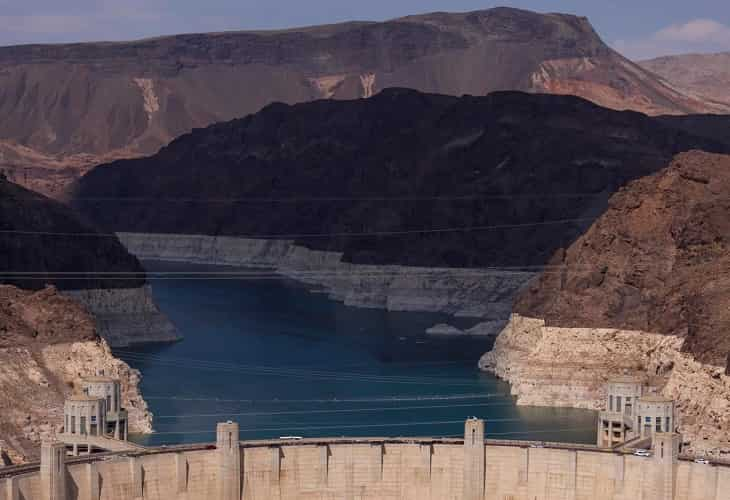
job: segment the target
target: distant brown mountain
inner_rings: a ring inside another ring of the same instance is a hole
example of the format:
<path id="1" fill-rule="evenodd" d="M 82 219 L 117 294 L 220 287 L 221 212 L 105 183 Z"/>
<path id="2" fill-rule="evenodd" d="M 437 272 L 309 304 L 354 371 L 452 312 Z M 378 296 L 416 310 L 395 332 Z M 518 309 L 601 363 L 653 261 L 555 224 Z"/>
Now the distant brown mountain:
<path id="1" fill-rule="evenodd" d="M 691 54 L 663 57 L 639 62 L 641 66 L 659 75 L 679 88 L 682 92 L 692 95 L 705 96 L 701 98 L 706 101 L 710 100 L 720 105 L 730 105 L 730 52 L 710 54 Z"/>
<path id="2" fill-rule="evenodd" d="M 730 106 L 707 102 L 680 92 L 603 44 L 586 18 L 557 14 L 540 14 L 506 7 L 460 14 L 438 13 L 407 17 L 379 23 L 360 22 L 268 32 L 236 32 L 172 36 L 131 42 L 0 47 L 0 168 L 8 169 L 11 179 L 57 196 L 68 183 L 92 165 L 110 159 L 150 154 L 172 139 L 194 128 L 252 113 L 273 101 L 292 103 L 323 98 L 344 99 L 368 97 L 385 88 L 396 86 L 449 95 L 482 95 L 503 89 L 578 95 L 613 109 L 633 109 L 656 115 L 730 111 Z"/>

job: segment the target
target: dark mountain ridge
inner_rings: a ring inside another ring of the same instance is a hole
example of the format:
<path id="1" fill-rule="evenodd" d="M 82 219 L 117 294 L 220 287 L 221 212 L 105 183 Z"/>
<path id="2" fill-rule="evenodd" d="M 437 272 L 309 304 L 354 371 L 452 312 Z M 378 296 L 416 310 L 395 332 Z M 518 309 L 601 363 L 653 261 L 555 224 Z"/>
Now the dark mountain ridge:
<path id="1" fill-rule="evenodd" d="M 149 62 L 148 71 L 163 69 L 177 72 L 185 66 L 212 64 L 221 61 L 231 64 L 265 64 L 274 65 L 298 63 L 310 65 L 312 52 L 337 48 L 356 49 L 355 54 L 349 55 L 350 50 L 335 51 L 334 57 L 315 61 L 321 69 L 330 69 L 344 64 L 356 67 L 363 65 L 385 65 L 391 70 L 400 64 L 446 49 L 466 49 L 473 42 L 486 39 L 525 43 L 544 40 L 547 44 L 544 51 L 547 56 L 562 56 L 567 50 L 576 55 L 591 56 L 606 55 L 612 52 L 600 39 L 586 18 L 563 14 L 540 14 L 526 10 L 500 7 L 493 9 L 463 13 L 438 12 L 404 17 L 382 22 L 364 21 L 276 30 L 233 31 L 171 35 L 124 42 L 101 42 L 62 44 L 35 44 L 0 47 L 0 62 L 48 63 L 62 61 L 69 63 L 104 63 L 99 69 L 111 69 L 144 61 Z M 387 44 L 388 51 L 373 50 L 372 42 Z M 367 59 L 359 60 L 357 56 L 363 56 Z"/>
<path id="2" fill-rule="evenodd" d="M 604 210 L 609 195 L 630 180 L 656 172 L 680 151 L 698 148 L 719 152 L 730 151 L 730 144 L 689 134 L 667 122 L 634 112 L 614 112 L 577 97 L 501 92 L 482 97 L 451 97 L 390 88 L 368 100 L 311 102 L 296 105 L 272 104 L 256 114 L 185 134 L 149 158 L 116 161 L 96 168 L 80 180 L 74 203 L 85 215 L 107 230 L 287 238 L 312 248 L 343 251 L 348 262 L 363 263 L 472 267 L 477 266 L 530 266 L 544 264 L 555 251 L 570 244 Z"/>
<path id="3" fill-rule="evenodd" d="M 324 98 L 349 99 L 372 96 L 385 87 L 403 87 L 450 95 L 484 95 L 492 91 L 511 90 L 578 95 L 610 108 L 638 110 L 652 114 L 730 111 L 730 106 L 709 105 L 696 96 L 687 96 L 612 50 L 598 36 L 586 18 L 560 14 L 541 14 L 507 7 L 464 13 L 434 13 L 378 22 L 359 22 L 283 30 L 179 35 L 127 42 L 0 47 L 0 129 L 0 168 L 6 168 L 14 180 L 55 195 L 93 165 L 114 159 L 152 154 L 169 141 L 191 129 L 253 113 L 272 102 L 296 103 Z"/>

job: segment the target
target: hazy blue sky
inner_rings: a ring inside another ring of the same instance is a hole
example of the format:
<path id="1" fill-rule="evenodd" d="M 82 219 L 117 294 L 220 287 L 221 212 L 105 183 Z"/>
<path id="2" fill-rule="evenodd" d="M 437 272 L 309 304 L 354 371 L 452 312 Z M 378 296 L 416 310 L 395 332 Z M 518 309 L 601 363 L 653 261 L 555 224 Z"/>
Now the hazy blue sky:
<path id="1" fill-rule="evenodd" d="M 466 11 L 504 5 L 546 12 L 565 12 L 588 16 L 604 40 L 630 57 L 639 58 L 671 53 L 691 52 L 730 51 L 730 0 L 563 0 L 549 1 L 527 0 L 494 2 L 486 0 L 153 0 L 0 0 L 0 45 L 24 43 L 130 39 L 165 34 L 221 30 L 288 27 L 351 20 L 381 20 L 409 14 L 436 11 Z"/>

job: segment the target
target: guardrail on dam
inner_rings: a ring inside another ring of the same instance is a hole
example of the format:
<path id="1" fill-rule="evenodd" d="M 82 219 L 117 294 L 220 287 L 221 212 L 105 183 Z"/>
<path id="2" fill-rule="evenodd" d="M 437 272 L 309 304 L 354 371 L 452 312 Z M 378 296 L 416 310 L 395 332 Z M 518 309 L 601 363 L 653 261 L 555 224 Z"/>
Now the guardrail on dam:
<path id="1" fill-rule="evenodd" d="M 63 443 L 44 443 L 41 463 L 0 469 L 0 500 L 290 500 L 366 500 L 730 500 L 730 466 L 701 464 L 679 458 L 679 436 L 675 434 L 656 434 L 653 457 L 642 457 L 587 445 L 484 440 L 484 421 L 472 419 L 466 421 L 464 439 L 412 438 L 316 439 L 238 442 L 238 424 L 218 423 L 216 444 L 162 447 L 123 453 L 108 453 L 69 458 Z"/>

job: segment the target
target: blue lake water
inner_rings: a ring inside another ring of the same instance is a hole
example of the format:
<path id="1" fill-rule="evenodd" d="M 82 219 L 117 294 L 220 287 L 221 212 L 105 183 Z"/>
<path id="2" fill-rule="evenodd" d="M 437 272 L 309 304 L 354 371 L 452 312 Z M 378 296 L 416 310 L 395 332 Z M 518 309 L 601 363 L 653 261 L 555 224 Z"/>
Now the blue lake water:
<path id="1" fill-rule="evenodd" d="M 462 434 L 464 418 L 474 415 L 487 420 L 487 437 L 592 443 L 595 439 L 595 412 L 581 410 L 516 407 L 507 384 L 477 369 L 477 359 L 490 348 L 490 340 L 475 338 L 435 338 L 424 333 L 430 325 L 455 320 L 439 314 L 401 313 L 346 307 L 283 277 L 216 279 L 204 274 L 192 274 L 171 279 L 152 279 L 152 290 L 159 306 L 177 326 L 185 339 L 175 344 L 135 347 L 114 352 L 143 373 L 142 390 L 154 416 L 155 435 L 132 437 L 142 444 L 172 444 L 215 440 L 215 422 L 230 420 L 239 421 L 242 439 L 274 438 L 285 435 L 312 436 L 454 436 Z M 227 268 L 160 262 L 146 265 L 151 271 L 199 273 L 223 271 Z M 458 320 L 458 326 L 469 327 L 474 320 Z"/>

